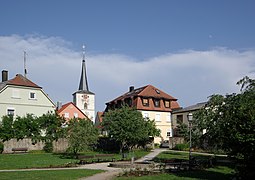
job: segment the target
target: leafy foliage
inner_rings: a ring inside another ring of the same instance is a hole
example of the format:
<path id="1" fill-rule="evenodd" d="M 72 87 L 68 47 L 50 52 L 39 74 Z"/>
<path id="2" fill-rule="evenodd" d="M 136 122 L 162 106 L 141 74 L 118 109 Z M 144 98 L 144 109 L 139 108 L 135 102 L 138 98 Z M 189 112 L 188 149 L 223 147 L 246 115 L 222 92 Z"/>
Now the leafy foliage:
<path id="1" fill-rule="evenodd" d="M 127 106 L 123 106 L 119 109 L 111 110 L 106 113 L 105 114 L 104 119 L 102 125 L 107 132 L 108 132 L 109 136 L 110 137 L 119 142 L 120 142 L 120 151 L 121 153 L 124 149 L 124 148 L 129 150 L 136 145 L 143 145 L 150 140 L 150 137 L 160 136 L 160 132 L 157 128 L 156 130 L 155 122 L 149 119 L 144 119 L 141 113 L 141 112 Z"/>
<path id="2" fill-rule="evenodd" d="M 54 140 L 58 140 L 59 138 L 64 137 L 65 131 L 65 129 L 61 126 L 65 123 L 65 119 L 59 116 L 58 114 L 54 113 L 46 113 L 48 114 L 44 114 L 38 118 L 38 122 L 40 131 L 41 131 L 41 135 L 40 140 L 45 141 L 53 142 Z"/>
<path id="3" fill-rule="evenodd" d="M 0 124 L 0 138 L 3 142 L 6 141 L 7 141 L 13 138 L 14 137 L 13 122 L 13 116 L 3 116 L 2 120 Z"/>
<path id="4" fill-rule="evenodd" d="M 74 118 L 76 119 L 71 119 L 68 124 L 68 137 L 67 135 L 69 145 L 68 150 L 69 151 L 75 155 L 79 154 L 77 153 L 79 152 L 88 150 L 92 148 L 94 143 L 95 144 L 96 144 L 98 137 L 98 131 L 97 129 L 90 120 L 84 119 L 78 119 Z"/>
<path id="5" fill-rule="evenodd" d="M 19 140 L 26 138 L 31 138 L 34 143 L 41 140 L 47 142 L 45 141 L 51 142 L 58 139 L 59 138 L 64 136 L 64 132 L 65 130 L 61 127 L 64 122 L 64 119 L 60 117 L 56 114 L 52 113 L 48 113 L 43 115 L 39 117 L 37 117 L 31 114 L 27 114 L 27 115 L 22 117 L 18 116 L 17 116 L 14 121 L 13 116 L 4 116 L 0 125 L 0 138 L 3 142 L 15 138 Z"/>
<path id="6" fill-rule="evenodd" d="M 199 111 L 196 115 L 197 122 L 198 126 L 201 130 L 206 128 L 207 133 L 201 136 L 202 139 L 206 140 L 209 146 L 224 149 L 230 156 L 234 157 L 238 162 L 238 167 L 241 176 L 249 175 L 254 165 L 255 157 L 255 80 L 245 77 L 236 84 L 241 85 L 241 92 L 238 94 L 232 94 L 224 96 L 220 95 L 215 95 L 211 96 L 205 108 Z"/>

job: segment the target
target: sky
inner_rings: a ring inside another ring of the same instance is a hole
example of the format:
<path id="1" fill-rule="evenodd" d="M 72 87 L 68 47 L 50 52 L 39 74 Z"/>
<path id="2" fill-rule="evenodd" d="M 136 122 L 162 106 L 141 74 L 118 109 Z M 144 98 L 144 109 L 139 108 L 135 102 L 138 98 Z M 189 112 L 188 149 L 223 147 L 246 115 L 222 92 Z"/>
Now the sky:
<path id="1" fill-rule="evenodd" d="M 61 101 L 63 104 L 72 101 L 72 95 L 78 88 L 81 73 L 82 45 L 86 46 L 85 51 L 89 89 L 96 94 L 96 111 L 103 111 L 106 103 L 127 92 L 130 86 L 140 87 L 150 84 L 178 99 L 180 106 L 184 107 L 208 100 L 209 96 L 213 94 L 226 94 L 238 92 L 239 88 L 235 83 L 244 76 L 255 77 L 255 1 L 250 0 L 118 0 L 33 0 L 1 0 L 0 5 L 0 68 L 9 71 L 9 78 L 13 78 L 17 74 L 24 74 L 24 50 L 27 54 L 26 59 L 27 77 L 43 88 L 54 102 Z"/>

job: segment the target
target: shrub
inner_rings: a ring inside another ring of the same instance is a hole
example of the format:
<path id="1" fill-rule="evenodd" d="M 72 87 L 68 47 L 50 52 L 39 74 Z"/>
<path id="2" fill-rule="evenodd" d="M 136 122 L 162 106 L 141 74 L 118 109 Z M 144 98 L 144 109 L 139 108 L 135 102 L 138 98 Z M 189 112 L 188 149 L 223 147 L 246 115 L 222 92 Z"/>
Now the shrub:
<path id="1" fill-rule="evenodd" d="M 48 153 L 51 153 L 53 150 L 53 146 L 52 142 L 45 142 L 45 146 L 43 148 L 44 151 Z"/>
<path id="2" fill-rule="evenodd" d="M 1 141 L 0 143 L 0 155 L 3 151 L 4 149 L 4 145 Z"/>
<path id="3" fill-rule="evenodd" d="M 189 144 L 176 144 L 174 148 L 172 149 L 181 151 L 186 150 L 189 148 Z"/>

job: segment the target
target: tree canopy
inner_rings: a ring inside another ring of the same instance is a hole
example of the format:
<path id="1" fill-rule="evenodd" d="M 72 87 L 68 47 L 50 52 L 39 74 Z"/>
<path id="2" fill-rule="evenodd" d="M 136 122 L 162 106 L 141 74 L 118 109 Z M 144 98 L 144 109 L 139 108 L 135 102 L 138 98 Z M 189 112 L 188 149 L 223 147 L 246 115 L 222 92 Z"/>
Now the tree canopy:
<path id="1" fill-rule="evenodd" d="M 98 135 L 98 130 L 93 124 L 90 120 L 86 119 L 81 119 L 73 118 L 75 119 L 71 119 L 68 123 L 67 133 L 68 145 L 69 143 L 68 151 L 74 154 L 75 155 L 77 155 L 78 152 L 84 151 L 92 148 L 94 146 L 92 145 L 97 143 Z"/>
<path id="2" fill-rule="evenodd" d="M 133 146 L 138 145 L 144 145 L 144 143 L 149 141 L 150 137 L 160 136 L 160 130 L 156 129 L 155 122 L 147 118 L 143 118 L 142 113 L 133 108 L 131 108 L 127 106 L 123 106 L 119 109 L 111 110 L 105 113 L 102 125 L 104 129 L 108 132 L 109 137 L 110 137 L 119 142 L 120 142 L 120 152 L 122 152 L 124 148 L 131 149 L 132 149 Z"/>
<path id="3" fill-rule="evenodd" d="M 59 116 L 55 113 L 49 113 L 51 112 L 48 113 L 43 115 L 39 117 L 37 117 L 32 114 L 26 114 L 26 116 L 20 117 L 22 116 L 17 116 L 14 121 L 14 116 L 4 116 L 0 124 L 0 139 L 3 141 L 7 141 L 13 138 L 15 138 L 18 140 L 26 138 L 31 138 L 33 142 L 40 141 L 46 141 L 51 142 L 58 139 L 59 138 L 64 136 L 64 129 L 61 127 L 65 120 Z"/>
<path id="4" fill-rule="evenodd" d="M 201 136 L 202 139 L 205 139 L 209 146 L 214 147 L 220 148 L 226 151 L 230 156 L 235 158 L 238 162 L 241 175 L 247 175 L 249 170 L 251 170 L 254 165 L 255 159 L 255 80 L 245 77 L 236 84 L 241 85 L 240 93 L 235 93 L 224 96 L 222 95 L 212 95 L 209 100 L 206 106 L 198 112 L 195 116 L 196 116 L 198 128 L 207 130 L 207 133 Z"/>

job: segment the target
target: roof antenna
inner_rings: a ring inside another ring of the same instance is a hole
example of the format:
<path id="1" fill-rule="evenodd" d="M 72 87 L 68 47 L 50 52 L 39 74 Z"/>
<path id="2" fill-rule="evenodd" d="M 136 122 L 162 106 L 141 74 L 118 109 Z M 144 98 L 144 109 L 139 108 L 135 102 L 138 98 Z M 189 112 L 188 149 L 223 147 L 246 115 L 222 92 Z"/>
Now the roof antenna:
<path id="1" fill-rule="evenodd" d="M 26 63 L 26 58 L 27 54 L 25 50 L 24 52 L 24 76 L 25 78 L 27 74 Z"/>

